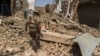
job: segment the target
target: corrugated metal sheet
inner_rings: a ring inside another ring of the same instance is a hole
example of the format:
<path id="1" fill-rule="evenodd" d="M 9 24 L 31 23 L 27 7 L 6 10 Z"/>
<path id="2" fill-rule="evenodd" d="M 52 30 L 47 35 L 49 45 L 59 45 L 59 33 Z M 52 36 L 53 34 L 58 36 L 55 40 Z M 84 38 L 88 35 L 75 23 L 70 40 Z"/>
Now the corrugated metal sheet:
<path id="1" fill-rule="evenodd" d="M 92 56 L 92 54 L 97 45 L 99 45 L 100 41 L 100 38 L 98 39 L 91 35 L 92 34 L 86 33 L 84 34 L 83 34 L 72 41 L 79 43 L 77 44 L 79 44 L 82 55 L 83 56 Z"/>

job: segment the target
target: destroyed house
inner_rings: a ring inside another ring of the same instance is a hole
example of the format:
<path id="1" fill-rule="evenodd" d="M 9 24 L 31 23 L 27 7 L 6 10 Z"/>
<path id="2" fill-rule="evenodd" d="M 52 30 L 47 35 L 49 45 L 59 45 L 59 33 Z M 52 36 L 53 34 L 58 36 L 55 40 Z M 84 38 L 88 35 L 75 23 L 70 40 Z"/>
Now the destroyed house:
<path id="1" fill-rule="evenodd" d="M 74 12 L 73 14 L 74 11 L 75 13 L 79 0 L 62 0 L 61 4 L 62 2 L 62 9 L 61 7 L 62 11 L 63 13 L 64 11 L 64 15 L 67 16 L 67 14 L 71 14 L 68 16 L 73 17 Z"/>
<path id="2" fill-rule="evenodd" d="M 0 0 L 0 15 L 2 15 L 9 16 L 14 14 L 12 13 L 15 13 L 17 9 L 15 8 L 20 4 L 17 4 L 18 2 L 19 1 L 21 5 L 21 9 L 22 7 L 23 0 Z"/>
<path id="3" fill-rule="evenodd" d="M 55 3 L 56 3 L 56 10 L 54 12 L 57 11 L 57 14 L 58 12 L 63 13 L 65 17 L 66 16 L 66 18 L 73 18 L 74 15 L 76 13 L 77 7 L 78 6 L 79 0 L 55 0 Z M 57 11 L 58 10 L 58 11 Z"/>
<path id="4" fill-rule="evenodd" d="M 64 12 L 64 15 L 68 18 L 75 18 L 76 16 L 76 21 L 77 19 L 77 15 L 75 16 L 75 14 L 77 14 L 76 12 L 78 12 L 78 14 L 79 22 L 83 24 L 85 24 L 92 27 L 97 28 L 99 28 L 100 26 L 99 27 L 100 19 L 100 0 L 60 0 L 63 1 L 61 3 L 62 7 L 61 5 L 62 12 Z M 78 2 L 79 2 L 80 3 L 78 3 Z M 78 5 L 78 8 L 77 6 Z"/>
<path id="5" fill-rule="evenodd" d="M 62 10 L 62 13 L 64 13 L 65 16 L 68 18 L 71 18 L 78 21 L 79 20 L 80 23 L 85 24 L 92 27 L 99 28 L 99 21 L 100 21 L 100 0 L 55 0 L 57 6 L 58 5 L 59 8 L 56 9 L 56 10 L 61 11 Z M 77 12 L 78 12 L 78 16 L 77 16 Z M 79 19 L 77 20 L 77 17 L 78 17 Z M 61 1 L 61 3 L 59 1 Z M 60 9 L 62 9 L 60 10 Z M 61 5 L 61 6 L 60 6 Z"/>

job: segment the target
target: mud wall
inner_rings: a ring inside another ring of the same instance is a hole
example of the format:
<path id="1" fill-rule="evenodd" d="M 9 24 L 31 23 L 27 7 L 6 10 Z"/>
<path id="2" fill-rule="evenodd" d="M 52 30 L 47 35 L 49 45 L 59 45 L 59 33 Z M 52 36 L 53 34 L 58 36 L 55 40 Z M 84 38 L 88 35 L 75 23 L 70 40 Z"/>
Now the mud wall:
<path id="1" fill-rule="evenodd" d="M 89 5 L 84 5 L 79 7 L 78 10 L 78 12 L 79 22 L 83 24 L 87 24 L 89 26 L 97 28 L 99 27 L 100 13 L 100 4 L 96 5 L 98 4 L 93 5 L 87 4 Z"/>

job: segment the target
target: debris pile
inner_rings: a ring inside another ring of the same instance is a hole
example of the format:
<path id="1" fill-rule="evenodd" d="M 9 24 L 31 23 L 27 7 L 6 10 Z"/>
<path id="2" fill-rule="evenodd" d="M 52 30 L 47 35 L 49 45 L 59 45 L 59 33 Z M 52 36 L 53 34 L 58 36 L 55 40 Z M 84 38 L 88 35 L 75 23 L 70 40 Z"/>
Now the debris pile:
<path id="1" fill-rule="evenodd" d="M 75 50 L 79 49 L 77 47 L 73 52 L 71 51 L 73 48 L 73 46 L 63 44 L 62 43 L 58 43 L 50 41 L 40 41 L 40 44 L 41 48 L 36 52 L 35 52 L 32 44 L 30 44 L 30 42 L 32 39 L 27 33 L 26 34 L 24 29 L 25 27 L 26 19 L 23 18 L 22 16 L 23 16 L 22 12 L 17 12 L 14 16 L 8 17 L 4 17 L 2 20 L 2 25 L 0 27 L 0 56 L 12 56 L 10 55 L 15 56 L 42 56 L 40 55 L 45 56 L 72 56 L 77 55 L 75 56 L 80 56 L 80 50 L 79 52 Z M 46 30 L 53 32 L 55 32 L 59 34 L 71 35 L 72 36 L 78 36 L 81 32 L 81 34 L 86 33 L 90 33 L 94 35 L 94 36 L 98 38 L 99 37 L 100 37 L 99 31 L 93 28 L 89 27 L 86 25 L 82 25 L 78 23 L 71 20 L 67 19 L 60 15 L 56 15 L 44 14 L 45 15 L 41 15 L 40 19 L 43 19 L 43 21 L 46 27 Z M 94 50 L 94 55 L 97 56 L 99 56 L 100 54 L 100 48 L 99 46 L 95 52 Z M 74 45 L 75 48 L 77 46 L 75 45 Z"/>
<path id="2" fill-rule="evenodd" d="M 66 34 L 71 35 L 75 35 L 76 34 L 77 36 L 77 33 L 87 33 L 87 32 L 92 34 L 97 37 L 100 37 L 99 31 L 96 29 L 88 26 L 84 24 L 82 24 L 75 22 L 70 19 L 67 19 L 62 16 L 63 15 L 58 15 L 54 14 L 53 16 L 49 15 L 44 15 L 39 19 L 44 19 L 44 22 L 47 27 L 48 25 L 47 29 L 48 29 L 55 32 Z M 72 33 L 69 33 L 70 32 Z"/>

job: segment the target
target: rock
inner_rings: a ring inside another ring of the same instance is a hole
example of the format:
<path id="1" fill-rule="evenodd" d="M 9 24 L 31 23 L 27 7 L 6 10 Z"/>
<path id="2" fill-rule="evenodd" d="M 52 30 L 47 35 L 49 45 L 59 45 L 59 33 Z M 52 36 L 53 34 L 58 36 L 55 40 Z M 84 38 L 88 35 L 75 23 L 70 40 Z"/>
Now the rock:
<path id="1" fill-rule="evenodd" d="M 36 56 L 36 53 L 31 49 L 29 49 L 24 52 L 24 56 Z"/>
<path id="2" fill-rule="evenodd" d="M 43 51 L 39 51 L 37 54 L 37 56 L 42 56 L 40 55 L 44 56 L 48 56 L 47 53 L 48 52 Z"/>
<path id="3" fill-rule="evenodd" d="M 13 47 L 14 51 L 16 52 L 20 51 L 20 48 L 18 47 Z"/>
<path id="4" fill-rule="evenodd" d="M 15 50 L 11 47 L 6 47 L 6 50 L 10 52 L 14 51 Z"/>
<path id="5" fill-rule="evenodd" d="M 21 18 L 16 17 L 13 19 L 19 20 L 23 20 Z"/>
<path id="6" fill-rule="evenodd" d="M 20 47 L 21 50 L 25 50 L 25 47 Z"/>
<path id="7" fill-rule="evenodd" d="M 0 45 L 0 50 L 3 51 L 1 50 L 5 47 L 1 45 Z"/>
<path id="8" fill-rule="evenodd" d="M 96 51 L 92 54 L 95 56 L 100 56 L 100 52 Z"/>
<path id="9" fill-rule="evenodd" d="M 12 55 L 15 56 L 20 56 L 22 55 L 14 54 L 16 55 Z"/>

